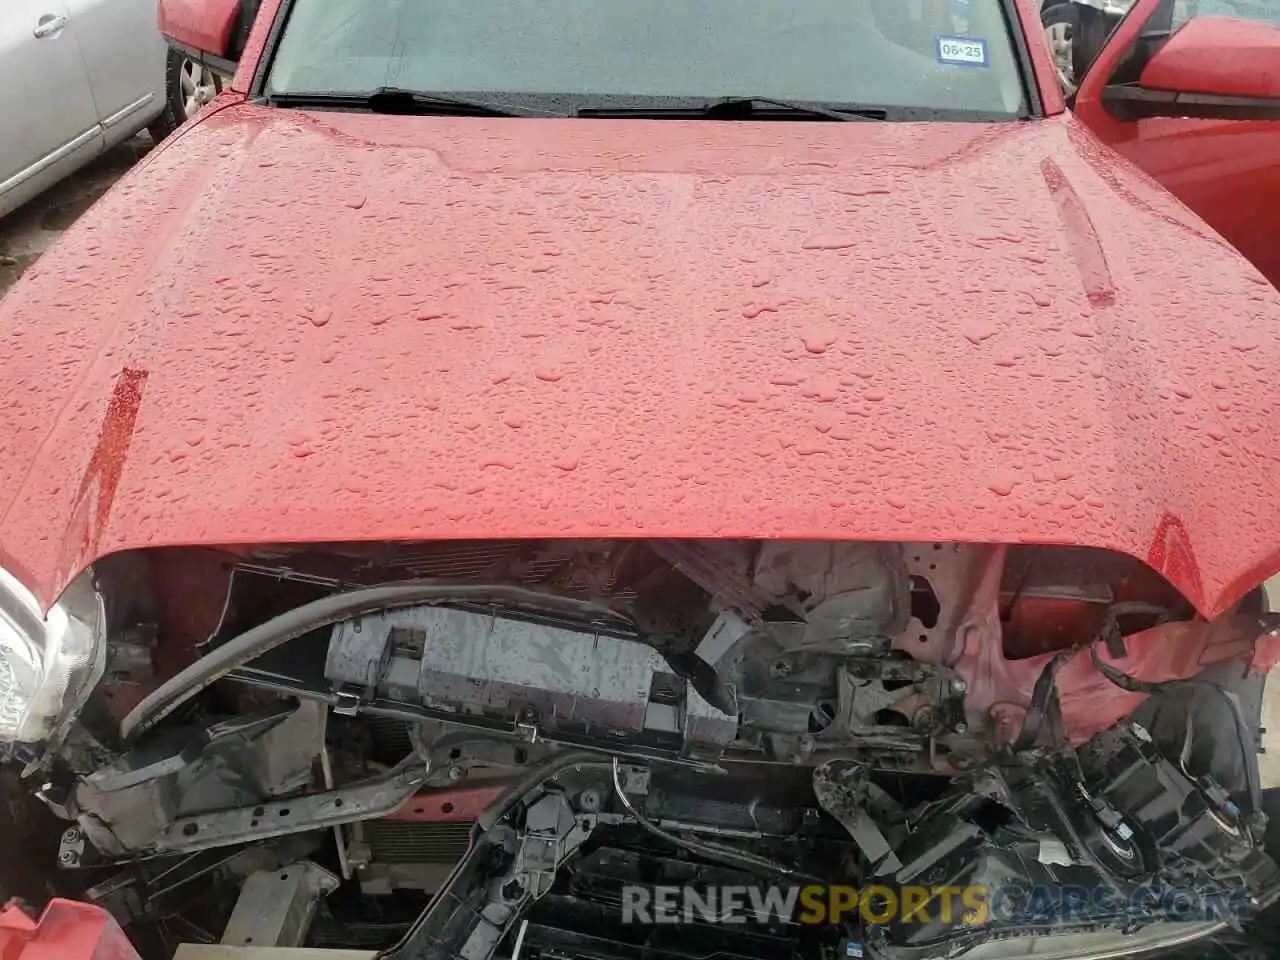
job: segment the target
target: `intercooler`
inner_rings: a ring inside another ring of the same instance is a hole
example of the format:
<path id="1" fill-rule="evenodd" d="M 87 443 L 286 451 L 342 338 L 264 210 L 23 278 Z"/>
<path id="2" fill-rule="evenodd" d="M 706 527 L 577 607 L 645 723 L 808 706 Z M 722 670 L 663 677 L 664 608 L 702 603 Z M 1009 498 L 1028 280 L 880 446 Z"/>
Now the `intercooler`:
<path id="1" fill-rule="evenodd" d="M 465 853 L 473 822 L 418 823 L 388 820 L 374 820 L 363 823 L 364 839 L 374 860 L 383 863 L 443 863 L 451 865 Z"/>
<path id="2" fill-rule="evenodd" d="M 473 821 L 436 822 L 417 822 L 393 820 L 369 820 L 350 827 L 350 856 L 363 892 L 368 895 L 385 895 L 397 890 L 416 890 L 433 894 L 438 889 L 467 849 Z"/>

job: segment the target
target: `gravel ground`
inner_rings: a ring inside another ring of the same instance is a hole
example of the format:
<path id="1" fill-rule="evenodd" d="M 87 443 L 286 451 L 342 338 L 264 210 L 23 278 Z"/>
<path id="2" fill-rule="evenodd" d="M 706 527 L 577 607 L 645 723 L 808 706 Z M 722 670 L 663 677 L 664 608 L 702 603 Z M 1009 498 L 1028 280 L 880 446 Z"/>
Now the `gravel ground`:
<path id="1" fill-rule="evenodd" d="M 0 221 L 0 295 L 7 291 L 21 275 L 57 238 L 72 223 L 151 148 L 151 140 L 144 134 L 113 148 L 90 165 Z"/>

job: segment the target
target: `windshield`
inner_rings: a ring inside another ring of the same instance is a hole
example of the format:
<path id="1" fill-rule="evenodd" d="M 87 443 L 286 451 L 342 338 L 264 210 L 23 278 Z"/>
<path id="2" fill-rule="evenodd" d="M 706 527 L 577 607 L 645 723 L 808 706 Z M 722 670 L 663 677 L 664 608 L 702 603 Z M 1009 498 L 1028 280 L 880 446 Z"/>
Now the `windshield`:
<path id="1" fill-rule="evenodd" d="M 1194 16 L 1220 16 L 1247 19 L 1280 26 L 1280 0 L 1176 0 L 1174 7 L 1173 24 L 1175 28 Z"/>
<path id="2" fill-rule="evenodd" d="M 595 0 L 295 0 L 280 38 L 267 82 L 267 94 L 366 94 L 383 87 L 533 104 L 568 114 L 583 106 L 643 105 L 749 96 L 836 105 L 866 105 L 1016 116 L 1024 109 L 1019 67 L 1000 0 Z"/>

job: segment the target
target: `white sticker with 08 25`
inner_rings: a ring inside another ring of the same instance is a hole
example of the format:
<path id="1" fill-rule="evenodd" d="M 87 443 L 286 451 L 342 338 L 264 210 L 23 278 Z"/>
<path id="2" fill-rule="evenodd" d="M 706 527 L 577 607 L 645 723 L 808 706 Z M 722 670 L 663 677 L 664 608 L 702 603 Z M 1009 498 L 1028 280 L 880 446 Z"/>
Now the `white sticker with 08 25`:
<path id="1" fill-rule="evenodd" d="M 987 48 L 985 40 L 975 38 L 951 36 L 939 36 L 937 40 L 937 59 L 943 63 L 983 67 L 988 66 Z"/>

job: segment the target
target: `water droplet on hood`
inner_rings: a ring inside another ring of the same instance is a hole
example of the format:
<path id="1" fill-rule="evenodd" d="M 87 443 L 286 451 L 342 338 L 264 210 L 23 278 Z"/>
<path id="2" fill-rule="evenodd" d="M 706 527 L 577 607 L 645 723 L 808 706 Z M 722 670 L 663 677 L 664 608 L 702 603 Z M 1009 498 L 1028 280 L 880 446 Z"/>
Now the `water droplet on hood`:
<path id="1" fill-rule="evenodd" d="M 811 354 L 818 355 L 824 354 L 835 342 L 837 338 L 836 330 L 831 329 L 822 329 L 806 332 L 802 338 L 806 351 Z"/>
<path id="2" fill-rule="evenodd" d="M 857 239 L 850 236 L 816 236 L 805 240 L 801 244 L 801 248 L 805 250 L 839 250 L 854 247 L 857 243 Z"/>
<path id="3" fill-rule="evenodd" d="M 1010 496 L 1018 482 L 1017 478 L 1005 475 L 993 478 L 988 484 L 988 488 L 998 496 L 1003 497 Z"/>

